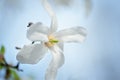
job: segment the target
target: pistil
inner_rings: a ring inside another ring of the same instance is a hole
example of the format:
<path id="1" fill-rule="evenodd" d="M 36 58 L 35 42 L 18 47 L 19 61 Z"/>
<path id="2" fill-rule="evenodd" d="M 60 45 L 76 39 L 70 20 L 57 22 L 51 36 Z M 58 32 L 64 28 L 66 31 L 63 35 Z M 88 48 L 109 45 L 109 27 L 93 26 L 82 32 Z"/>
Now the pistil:
<path id="1" fill-rule="evenodd" d="M 55 45 L 57 42 L 58 44 L 58 40 L 52 35 L 49 35 L 48 37 L 49 41 L 47 42 L 45 42 L 45 44 L 47 47 L 51 47 Z"/>

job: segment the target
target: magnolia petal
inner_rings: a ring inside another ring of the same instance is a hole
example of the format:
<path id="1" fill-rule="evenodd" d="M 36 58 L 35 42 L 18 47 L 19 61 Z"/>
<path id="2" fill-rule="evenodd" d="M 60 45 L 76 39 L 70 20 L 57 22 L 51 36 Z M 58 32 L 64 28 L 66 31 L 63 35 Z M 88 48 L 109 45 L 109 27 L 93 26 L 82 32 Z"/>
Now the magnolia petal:
<path id="1" fill-rule="evenodd" d="M 83 42 L 84 41 L 87 34 L 86 31 L 86 29 L 82 27 L 75 27 L 71 28 L 59 31 L 59 32 L 54 33 L 54 35 L 59 41 L 64 42 Z"/>
<path id="2" fill-rule="evenodd" d="M 48 41 L 47 35 L 49 30 L 48 27 L 44 26 L 39 22 L 36 23 L 31 25 L 29 29 L 27 31 L 27 38 L 33 41 Z"/>
<path id="3" fill-rule="evenodd" d="M 56 32 L 58 25 L 56 16 L 53 16 L 52 18 L 50 30 L 50 34 L 54 33 L 55 32 Z"/>
<path id="4" fill-rule="evenodd" d="M 52 53 L 53 58 L 52 59 L 51 63 L 50 63 L 48 68 L 46 74 L 45 80 L 55 80 L 57 73 L 58 68 L 60 68 L 64 63 L 64 56 L 61 49 L 56 45 L 51 48 L 50 49 Z"/>
<path id="5" fill-rule="evenodd" d="M 17 55 L 17 57 L 16 57 L 19 62 L 25 64 L 35 64 L 44 57 L 45 53 L 47 52 L 47 48 L 42 44 L 32 44 L 30 45 L 24 45 L 24 46 L 21 50 Z"/>
<path id="6" fill-rule="evenodd" d="M 50 34 L 56 31 L 57 29 L 57 19 L 55 14 L 53 10 L 52 9 L 51 5 L 49 4 L 47 0 L 42 0 L 43 5 L 46 10 L 51 18 L 52 19 L 51 23 L 50 32 L 49 30 Z"/>
<path id="7" fill-rule="evenodd" d="M 57 43 L 57 44 L 59 48 L 63 51 L 64 49 L 64 43 L 60 42 Z"/>
<path id="8" fill-rule="evenodd" d="M 53 17 L 55 14 L 51 6 L 48 2 L 47 0 L 42 0 L 42 3 L 47 12 L 49 13 L 50 17 Z"/>

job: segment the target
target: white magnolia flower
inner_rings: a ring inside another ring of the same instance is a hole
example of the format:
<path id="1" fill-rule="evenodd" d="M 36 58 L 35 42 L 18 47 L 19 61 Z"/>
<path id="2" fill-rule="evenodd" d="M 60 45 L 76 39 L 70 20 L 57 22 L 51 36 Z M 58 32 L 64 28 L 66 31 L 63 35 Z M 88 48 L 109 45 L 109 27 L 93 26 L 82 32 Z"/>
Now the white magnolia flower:
<path id="1" fill-rule="evenodd" d="M 39 62 L 37 61 L 39 61 L 44 57 L 48 50 L 51 51 L 52 56 L 52 60 L 49 65 L 48 70 L 47 68 L 45 80 L 55 80 L 55 79 L 57 72 L 58 68 L 59 68 L 63 65 L 64 61 L 63 48 L 63 42 L 83 42 L 86 36 L 86 30 L 82 27 L 75 27 L 68 29 L 63 30 L 56 32 L 57 28 L 57 22 L 56 17 L 49 4 L 46 0 L 43 0 L 43 2 L 44 6 L 50 15 L 52 19 L 51 24 L 51 25 L 50 29 L 39 22 L 35 23 L 36 24 L 31 24 L 29 29 L 27 31 L 27 38 L 32 41 L 37 42 L 41 42 L 39 43 L 27 45 L 24 45 L 24 46 L 17 55 L 17 60 L 22 63 L 25 64 L 35 64 Z"/>

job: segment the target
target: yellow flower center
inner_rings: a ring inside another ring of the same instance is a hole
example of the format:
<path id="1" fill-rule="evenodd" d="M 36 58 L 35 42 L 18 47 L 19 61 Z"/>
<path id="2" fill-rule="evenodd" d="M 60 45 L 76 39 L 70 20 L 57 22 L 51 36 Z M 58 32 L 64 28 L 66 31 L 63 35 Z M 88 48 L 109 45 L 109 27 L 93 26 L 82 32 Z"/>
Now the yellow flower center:
<path id="1" fill-rule="evenodd" d="M 49 41 L 47 42 L 45 42 L 45 44 L 47 47 L 51 47 L 55 45 L 57 42 L 58 44 L 58 40 L 52 35 L 49 35 L 48 37 Z"/>

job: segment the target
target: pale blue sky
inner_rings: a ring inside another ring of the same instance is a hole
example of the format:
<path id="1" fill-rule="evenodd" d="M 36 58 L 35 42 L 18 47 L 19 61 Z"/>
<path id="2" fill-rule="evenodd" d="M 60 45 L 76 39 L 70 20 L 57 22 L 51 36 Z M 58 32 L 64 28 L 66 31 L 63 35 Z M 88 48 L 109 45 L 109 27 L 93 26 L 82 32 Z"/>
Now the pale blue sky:
<path id="1" fill-rule="evenodd" d="M 87 38 L 85 42 L 81 44 L 76 44 L 72 43 L 68 44 L 65 44 L 64 50 L 65 60 L 65 64 L 59 69 L 58 73 L 57 80 L 120 80 L 120 75 L 119 77 L 120 71 L 120 58 L 119 60 L 120 54 L 120 35 L 119 37 L 120 31 L 120 9 L 119 11 L 120 5 L 119 6 L 120 1 L 118 0 L 92 0 L 93 8 L 88 18 L 86 18 L 85 14 L 82 0 L 75 0 L 75 4 L 69 7 L 55 7 L 55 4 L 54 6 L 54 10 L 56 13 L 59 23 L 59 30 L 71 27 L 78 26 L 82 26 L 86 28 L 88 32 L 88 34 Z M 0 44 L 4 44 L 7 50 L 6 55 L 7 61 L 14 64 L 17 62 L 16 59 L 16 55 L 18 51 L 13 47 L 18 46 L 22 47 L 24 44 L 28 44 L 31 42 L 26 38 L 26 34 L 27 26 L 28 22 L 39 22 L 39 21 L 49 26 L 50 24 L 50 18 L 42 6 L 39 0 L 21 0 L 15 4 L 6 2 L 9 0 L 1 0 L 0 5 Z M 20 67 L 25 71 L 23 73 L 19 72 L 21 76 L 25 76 L 32 75 L 36 77 L 36 80 L 41 79 L 39 80 L 44 80 L 44 77 L 46 69 L 47 68 L 51 58 L 50 53 L 48 53 L 38 64 L 34 65 L 22 65 L 22 63 Z"/>

